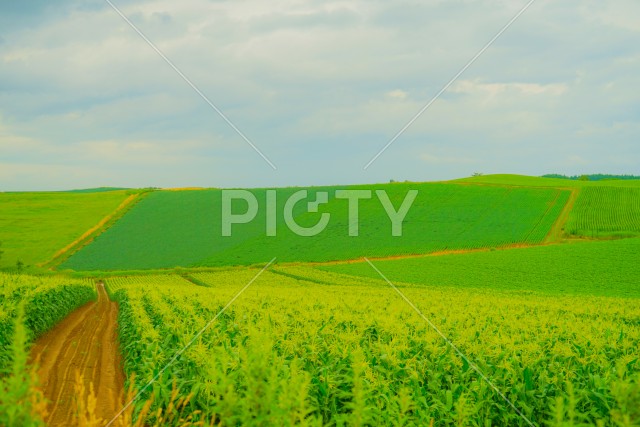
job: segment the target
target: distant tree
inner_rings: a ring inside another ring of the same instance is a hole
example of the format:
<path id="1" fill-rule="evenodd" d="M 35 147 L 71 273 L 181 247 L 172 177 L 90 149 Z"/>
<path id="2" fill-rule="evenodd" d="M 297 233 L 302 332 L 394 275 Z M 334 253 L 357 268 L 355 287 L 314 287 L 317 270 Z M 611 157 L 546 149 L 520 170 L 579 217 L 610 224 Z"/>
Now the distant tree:
<path id="1" fill-rule="evenodd" d="M 565 175 L 559 174 L 546 174 L 541 176 L 544 178 L 548 178 L 565 179 L 573 179 L 570 177 Z"/>
<path id="2" fill-rule="evenodd" d="M 558 174 L 547 174 L 542 177 L 549 178 L 559 178 L 573 180 L 586 180 L 590 181 L 611 180 L 640 180 L 640 176 L 634 175 L 625 175 L 603 174 L 597 174 L 579 175 L 569 176 Z"/>
<path id="3" fill-rule="evenodd" d="M 390 179 L 389 183 L 390 182 L 391 183 L 395 183 L 396 181 L 394 179 Z"/>
<path id="4" fill-rule="evenodd" d="M 634 175 L 625 175 L 603 174 L 591 174 L 593 175 L 589 175 L 589 177 L 591 181 L 605 180 L 636 180 L 640 179 L 640 176 Z"/>
<path id="5" fill-rule="evenodd" d="M 475 172 L 471 175 L 474 177 L 478 177 L 483 176 L 483 173 L 479 172 Z"/>

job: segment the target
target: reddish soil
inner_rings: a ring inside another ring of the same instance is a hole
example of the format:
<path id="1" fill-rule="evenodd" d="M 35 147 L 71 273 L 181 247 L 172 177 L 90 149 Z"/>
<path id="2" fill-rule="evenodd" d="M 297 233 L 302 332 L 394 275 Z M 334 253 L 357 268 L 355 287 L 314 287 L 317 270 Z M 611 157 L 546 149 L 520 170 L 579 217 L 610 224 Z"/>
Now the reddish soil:
<path id="1" fill-rule="evenodd" d="M 98 294 L 98 301 L 89 303 L 73 312 L 55 327 L 37 340 L 31 352 L 31 359 L 39 362 L 38 373 L 41 388 L 45 397 L 49 402 L 46 423 L 50 426 L 70 426 L 76 424 L 76 398 L 87 402 L 87 396 L 75 396 L 76 370 L 82 375 L 87 394 L 92 383 L 97 401 L 95 416 L 109 422 L 122 407 L 124 380 L 118 346 L 116 329 L 118 308 L 117 304 L 109 300 L 103 284 L 99 282 L 97 286 Z"/>

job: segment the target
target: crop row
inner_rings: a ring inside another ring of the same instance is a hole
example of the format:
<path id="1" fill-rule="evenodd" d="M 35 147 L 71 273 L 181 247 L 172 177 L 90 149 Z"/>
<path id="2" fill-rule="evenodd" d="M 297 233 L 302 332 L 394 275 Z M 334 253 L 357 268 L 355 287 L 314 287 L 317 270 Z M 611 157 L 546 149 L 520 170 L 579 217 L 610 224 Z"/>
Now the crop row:
<path id="1" fill-rule="evenodd" d="M 568 233 L 574 235 L 592 236 L 636 234 L 640 233 L 640 188 L 594 187 L 583 188 L 565 228 Z"/>
<path id="2" fill-rule="evenodd" d="M 374 262 L 388 278 L 395 281 L 442 287 L 473 288 L 496 290 L 531 291 L 554 295 L 583 295 L 640 298 L 640 265 L 637 260 L 640 249 L 640 238 L 624 239 L 576 243 L 461 254 L 453 256 L 428 256 L 402 259 L 380 260 Z M 365 262 L 318 266 L 324 274 L 339 273 L 360 276 L 360 280 L 369 279 L 379 279 L 380 275 Z"/>
<path id="3" fill-rule="evenodd" d="M 24 305 L 24 322 L 29 334 L 29 339 L 33 339 L 49 329 L 77 307 L 97 297 L 95 287 L 90 281 L 73 279 L 61 276 L 40 277 L 24 275 L 0 273 L 0 373 L 4 370 L 11 359 L 11 355 L 9 351 L 16 313 L 19 305 Z"/>
<path id="4" fill-rule="evenodd" d="M 176 276 L 156 284 L 137 277 L 106 284 L 120 303 L 120 336 L 127 376 L 135 373 L 139 389 L 155 376 L 160 375 L 143 397 L 155 396 L 154 406 L 168 405 L 173 382 L 183 396 L 191 395 L 189 409 L 228 425 L 428 425 L 432 419 L 436 425 L 527 425 L 525 420 L 472 369 L 475 365 L 534 424 L 560 425 L 565 421 L 591 424 L 620 425 L 637 415 L 640 368 L 637 349 L 640 344 L 640 309 L 635 300 L 600 297 L 546 296 L 537 294 L 446 288 L 434 288 L 399 283 L 404 293 L 470 360 L 463 359 L 384 281 L 357 278 L 302 268 L 281 268 L 263 273 L 224 313 L 222 309 L 258 271 L 248 270 L 198 274 L 197 279 L 212 284 L 211 288 L 191 284 Z M 160 370 L 195 337 L 199 337 L 165 371 Z"/>
<path id="5" fill-rule="evenodd" d="M 71 257 L 62 267 L 80 270 L 152 269 L 170 267 L 249 265 L 266 262 L 275 256 L 282 261 L 325 261 L 357 258 L 363 256 L 381 256 L 425 253 L 442 250 L 496 247 L 522 243 L 536 244 L 544 240 L 568 199 L 569 191 L 553 189 L 492 187 L 448 184 L 404 183 L 400 184 L 368 186 L 367 190 L 385 190 L 397 209 L 409 190 L 418 190 L 418 195 L 405 218 L 402 236 L 392 236 L 391 223 L 384 209 L 376 199 L 362 199 L 359 204 L 359 237 L 348 236 L 349 213 L 347 201 L 333 198 L 336 187 L 309 189 L 311 201 L 315 197 L 313 193 L 322 190 L 332 195 L 328 203 L 321 205 L 318 212 L 296 212 L 296 222 L 309 227 L 318 221 L 320 212 L 330 214 L 331 221 L 322 233 L 311 237 L 300 236 L 289 230 L 284 221 L 282 206 L 293 189 L 277 189 L 278 208 L 276 218 L 277 237 L 265 236 L 266 215 L 262 208 L 251 223 L 234 225 L 232 236 L 221 237 L 221 192 L 217 190 L 172 192 L 153 192 L 126 215 L 93 242 Z M 266 190 L 252 190 L 263 208 Z"/>
<path id="6" fill-rule="evenodd" d="M 42 419 L 45 415 L 46 409 L 41 393 L 36 389 L 38 383 L 34 366 L 29 366 L 28 347 L 32 340 L 53 326 L 76 308 L 96 297 L 95 287 L 90 281 L 69 279 L 64 277 L 40 277 L 6 274 L 0 273 L 0 426 L 22 426 L 27 427 L 44 425 Z"/>

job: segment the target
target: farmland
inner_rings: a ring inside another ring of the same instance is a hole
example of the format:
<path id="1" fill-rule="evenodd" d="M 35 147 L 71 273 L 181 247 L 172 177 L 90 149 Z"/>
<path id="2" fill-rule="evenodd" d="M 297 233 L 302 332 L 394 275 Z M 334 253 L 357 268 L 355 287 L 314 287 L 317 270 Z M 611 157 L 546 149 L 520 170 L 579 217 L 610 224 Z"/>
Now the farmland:
<path id="1" fill-rule="evenodd" d="M 29 343 L 55 325 L 76 309 L 85 303 L 96 298 L 96 292 L 92 282 L 84 280 L 74 280 L 64 276 L 40 277 L 0 273 L 0 426 L 22 426 L 39 425 L 40 415 L 46 406 L 36 386 L 38 382 L 27 363 Z"/>
<path id="2" fill-rule="evenodd" d="M 467 178 L 456 179 L 448 182 L 467 184 L 488 185 L 509 186 L 540 187 L 569 188 L 606 187 L 640 188 L 640 180 L 608 180 L 588 181 L 574 180 L 555 178 L 545 178 L 521 175 L 505 174 L 493 174 Z"/>
<path id="3" fill-rule="evenodd" d="M 168 405 L 170 383 L 175 379 L 182 394 L 192 393 L 190 411 L 202 410 L 205 418 L 222 420 L 231 425 L 401 425 L 428 424 L 432 418 L 439 425 L 477 424 L 480 420 L 487 425 L 527 425 L 458 355 L 382 280 L 357 278 L 300 267 L 280 268 L 262 273 L 253 284 L 152 387 L 156 405 Z M 640 309 L 634 299 L 567 295 L 554 297 L 532 292 L 430 287 L 398 282 L 401 289 L 495 384 L 533 423 L 558 425 L 570 419 L 589 424 L 600 421 L 610 425 L 635 413 L 627 392 L 640 383 L 640 366 L 635 363 L 640 342 Z M 232 298 L 259 270 L 243 270 L 198 274 L 198 280 L 212 287 L 196 286 L 177 276 L 113 278 L 106 285 L 121 307 L 120 330 L 127 374 L 135 373 L 140 387 Z"/>
<path id="4" fill-rule="evenodd" d="M 46 261 L 76 240 L 67 257 L 32 270 L 40 276 L 0 273 L 0 425 L 70 425 L 76 416 L 86 425 L 104 426 L 123 406 L 123 395 L 140 393 L 112 426 L 190 425 L 201 422 L 225 425 L 271 425 L 358 426 L 380 425 L 487 426 L 636 426 L 640 421 L 640 263 L 639 187 L 635 181 L 597 183 L 528 177 L 486 176 L 445 183 L 400 183 L 339 188 L 385 190 L 397 208 L 410 188 L 420 190 L 404 222 L 403 237 L 391 237 L 391 223 L 377 198 L 360 200 L 359 237 L 349 236 L 348 201 L 334 197 L 336 187 L 308 188 L 311 201 L 322 190 L 331 196 L 316 212 L 307 212 L 301 202 L 292 213 L 299 225 L 315 225 L 319 214 L 329 213 L 332 219 L 324 233 L 301 238 L 286 227 L 281 208 L 297 188 L 277 188 L 277 236 L 265 236 L 266 213 L 260 209 L 254 221 L 235 225 L 232 237 L 221 237 L 221 190 L 148 191 L 123 211 L 117 207 L 140 190 L 8 195 L 15 221 L 58 218 L 62 229 L 39 233 L 35 225 L 25 228 L 25 236 L 41 236 L 48 253 L 32 250 L 38 239 L 6 239 L 7 268 L 22 248 L 33 264 Z M 78 203 L 73 197 L 105 198 L 81 226 L 65 215 Z M 265 205 L 267 189 L 252 189 L 260 207 Z M 83 374 L 73 381 L 75 368 Z M 51 402 L 43 405 L 42 392 Z"/>
<path id="5" fill-rule="evenodd" d="M 0 15 L 0 427 L 640 427 L 640 1 L 387 1 L 61 0 L 3 0 Z"/>
<path id="6" fill-rule="evenodd" d="M 9 362 L 8 345 L 12 336 L 13 324 L 20 305 L 24 312 L 24 321 L 28 331 L 29 339 L 33 339 L 53 326 L 76 308 L 90 300 L 95 299 L 96 293 L 92 283 L 84 280 L 70 279 L 64 276 L 42 277 L 0 273 L 0 341 L 2 345 L 0 353 L 0 370 L 5 370 Z"/>
<path id="7" fill-rule="evenodd" d="M 278 217 L 278 238 L 264 236 L 265 213 L 261 211 L 252 223 L 238 225 L 231 237 L 222 237 L 220 231 L 220 190 L 154 192 L 141 201 L 134 209 L 89 245 L 72 257 L 60 267 L 77 270 L 99 270 L 142 269 L 201 266 L 250 265 L 267 261 L 276 253 L 280 261 L 325 261 L 372 256 L 400 255 L 449 250 L 506 246 L 517 244 L 535 244 L 543 241 L 568 199 L 569 191 L 553 189 L 475 187 L 447 184 L 403 184 L 367 186 L 366 189 L 386 189 L 392 202 L 398 207 L 409 189 L 417 189 L 419 194 L 405 220 L 402 237 L 391 237 L 389 219 L 377 200 L 361 200 L 360 205 L 360 234 L 357 240 L 347 234 L 348 222 L 346 200 L 329 199 L 329 203 L 320 207 L 320 213 L 330 212 L 332 221 L 323 234 L 312 237 L 300 237 L 284 227 L 283 218 Z M 302 225 L 314 224 L 318 215 L 301 211 L 300 205 L 295 219 Z M 299 189 L 278 189 L 278 207 L 282 207 L 287 196 Z M 311 200 L 318 191 L 329 191 L 332 195 L 336 187 L 315 187 L 309 190 Z M 265 190 L 252 190 L 259 202 L 264 204 Z M 354 190 L 365 187 L 348 187 Z"/>
<path id="8" fill-rule="evenodd" d="M 489 175 L 451 181 L 462 184 L 543 188 L 550 187 L 571 189 L 577 197 L 575 204 L 569 213 L 564 229 L 565 234 L 572 237 L 604 238 L 637 236 L 640 232 L 640 180 L 609 180 L 587 181 L 551 178 L 542 178 L 513 175 Z"/>
<path id="9" fill-rule="evenodd" d="M 591 237 L 624 236 L 631 236 L 640 234 L 640 187 L 588 187 L 581 191 L 571 216 L 566 226 L 566 231 L 570 234 Z"/>
<path id="10" fill-rule="evenodd" d="M 66 192 L 44 193 L 0 193 L 0 240 L 4 253 L 0 260 L 0 267 L 14 266 L 18 260 L 28 266 L 48 261 L 61 249 L 73 242 L 115 210 L 129 195 L 123 191 L 95 193 L 72 193 Z"/>
<path id="11" fill-rule="evenodd" d="M 640 298 L 640 264 L 637 259 L 640 252 L 640 238 L 623 240 L 568 244 L 462 254 L 454 256 L 432 256 L 395 260 L 380 260 L 375 263 L 390 280 L 415 283 L 437 287 L 530 291 L 553 295 L 564 295 L 568 294 Z M 342 273 L 370 278 L 380 277 L 367 263 L 360 263 L 319 266 L 323 271 Z"/>

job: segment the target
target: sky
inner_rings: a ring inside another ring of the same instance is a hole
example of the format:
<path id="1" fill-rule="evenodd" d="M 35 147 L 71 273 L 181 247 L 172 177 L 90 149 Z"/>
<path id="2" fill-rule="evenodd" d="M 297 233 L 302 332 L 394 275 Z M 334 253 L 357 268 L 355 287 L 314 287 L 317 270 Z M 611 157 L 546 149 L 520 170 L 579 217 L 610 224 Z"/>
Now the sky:
<path id="1" fill-rule="evenodd" d="M 640 174 L 640 3 L 636 0 L 536 0 L 369 168 L 363 168 L 527 2 L 520 0 L 311 1 L 205 0 L 110 0 L 189 80 L 192 84 L 270 160 L 275 170 L 104 0 L 26 0 L 0 2 L 0 191 L 70 189 L 103 186 L 132 187 L 258 187 L 443 180 L 468 176 L 473 173 L 566 174 L 599 173 Z"/>

